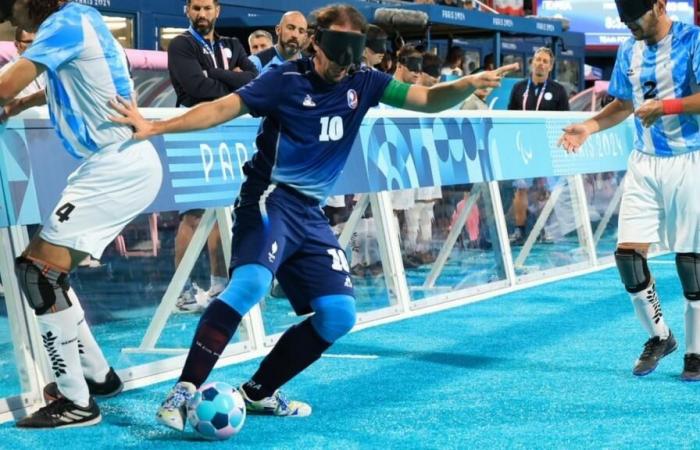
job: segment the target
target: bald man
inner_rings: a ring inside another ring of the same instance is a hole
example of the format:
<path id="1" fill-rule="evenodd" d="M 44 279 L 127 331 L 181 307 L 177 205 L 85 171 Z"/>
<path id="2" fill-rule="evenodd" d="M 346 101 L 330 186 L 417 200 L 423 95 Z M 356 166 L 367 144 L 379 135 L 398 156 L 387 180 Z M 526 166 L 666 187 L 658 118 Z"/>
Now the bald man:
<path id="1" fill-rule="evenodd" d="M 256 66 L 260 75 L 270 68 L 280 65 L 287 61 L 299 59 L 301 56 L 301 52 L 305 47 L 308 39 L 307 28 L 307 21 L 304 15 L 298 11 L 289 11 L 282 16 L 279 24 L 274 28 L 277 36 L 277 43 L 272 47 L 262 51 L 249 57 L 250 61 Z"/>

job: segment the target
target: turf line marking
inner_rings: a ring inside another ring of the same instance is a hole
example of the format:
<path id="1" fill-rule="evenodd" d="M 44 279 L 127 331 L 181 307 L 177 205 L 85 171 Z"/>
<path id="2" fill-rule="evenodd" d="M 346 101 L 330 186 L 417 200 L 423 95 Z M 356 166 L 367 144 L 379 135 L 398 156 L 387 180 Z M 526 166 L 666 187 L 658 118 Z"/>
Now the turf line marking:
<path id="1" fill-rule="evenodd" d="M 321 356 L 326 358 L 349 359 L 363 359 L 372 360 L 380 358 L 378 355 L 373 355 L 353 354 L 324 354 Z"/>

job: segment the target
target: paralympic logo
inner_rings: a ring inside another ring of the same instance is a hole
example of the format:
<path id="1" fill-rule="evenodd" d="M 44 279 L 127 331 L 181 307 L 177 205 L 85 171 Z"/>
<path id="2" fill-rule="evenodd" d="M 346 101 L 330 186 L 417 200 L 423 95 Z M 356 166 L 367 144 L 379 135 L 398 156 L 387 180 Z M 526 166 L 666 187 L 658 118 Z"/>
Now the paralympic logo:
<path id="1" fill-rule="evenodd" d="M 522 139 L 522 135 L 520 131 L 516 131 L 516 150 L 520 155 L 524 164 L 528 165 L 531 160 L 533 159 L 534 153 L 531 149 L 527 149 L 524 145 Z"/>

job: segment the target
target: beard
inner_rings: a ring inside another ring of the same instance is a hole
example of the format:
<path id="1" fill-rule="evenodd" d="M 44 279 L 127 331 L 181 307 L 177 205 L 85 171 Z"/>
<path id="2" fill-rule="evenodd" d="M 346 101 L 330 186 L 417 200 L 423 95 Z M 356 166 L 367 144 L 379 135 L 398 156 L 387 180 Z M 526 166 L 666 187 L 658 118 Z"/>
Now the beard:
<path id="1" fill-rule="evenodd" d="M 191 22 L 192 25 L 195 30 L 201 35 L 206 35 L 210 33 L 212 31 L 213 27 L 213 22 L 211 22 L 205 19 L 203 19 L 196 22 Z"/>
<path id="2" fill-rule="evenodd" d="M 283 50 L 288 54 L 292 54 L 298 52 L 301 48 L 301 46 L 299 42 L 293 39 L 290 39 L 286 41 L 281 41 L 280 44 Z"/>

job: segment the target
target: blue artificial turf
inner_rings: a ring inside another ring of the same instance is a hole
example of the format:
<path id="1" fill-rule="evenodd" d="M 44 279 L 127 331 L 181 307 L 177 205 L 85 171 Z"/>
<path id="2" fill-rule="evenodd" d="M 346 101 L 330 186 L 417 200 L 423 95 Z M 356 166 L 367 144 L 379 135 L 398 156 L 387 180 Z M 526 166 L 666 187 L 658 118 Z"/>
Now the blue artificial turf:
<path id="1" fill-rule="evenodd" d="M 286 393 L 314 404 L 314 415 L 304 419 L 249 417 L 241 433 L 225 443 L 199 441 L 191 432 L 182 434 L 157 426 L 152 416 L 172 382 L 127 392 L 112 400 L 102 402 L 103 423 L 97 427 L 52 431 L 17 430 L 11 423 L 0 425 L 0 447 L 9 449 L 69 447 L 73 450 L 104 448 L 307 448 L 443 448 L 531 448 L 544 449 L 599 448 L 662 449 L 700 448 L 700 416 L 696 402 L 700 385 L 679 382 L 683 352 L 683 301 L 671 256 L 651 261 L 658 283 L 666 318 L 680 342 L 679 351 L 664 359 L 657 371 L 642 379 L 631 376 L 632 365 L 646 339 L 614 269 L 521 291 L 479 303 L 361 331 L 345 337 L 328 352 L 337 355 L 362 355 L 370 359 L 324 358 L 287 385 Z M 209 379 L 240 383 L 258 367 L 256 361 L 216 370 Z"/>

